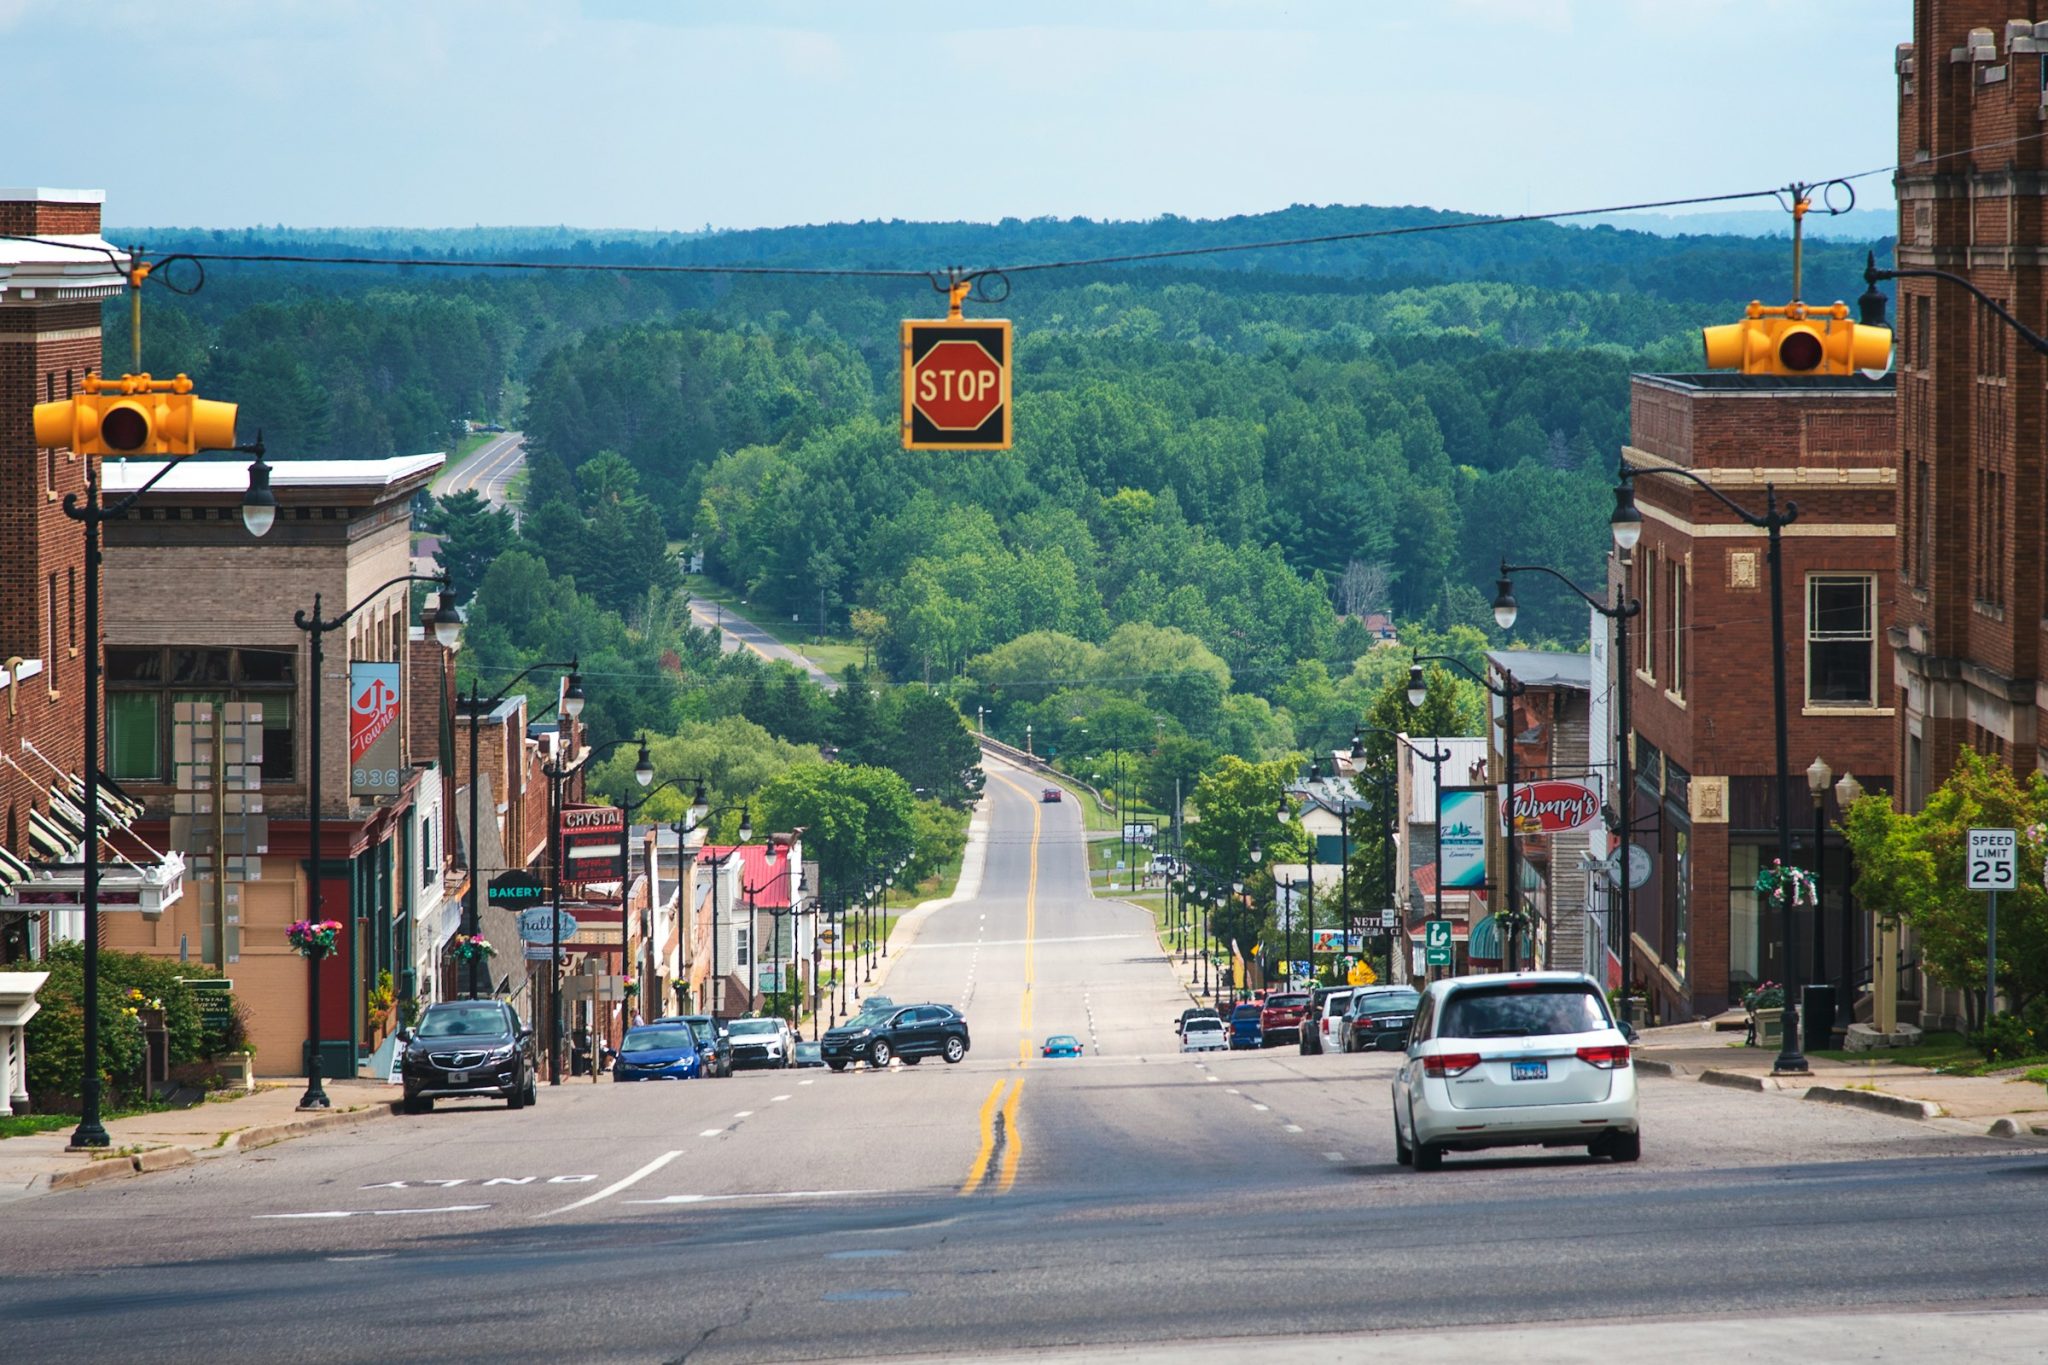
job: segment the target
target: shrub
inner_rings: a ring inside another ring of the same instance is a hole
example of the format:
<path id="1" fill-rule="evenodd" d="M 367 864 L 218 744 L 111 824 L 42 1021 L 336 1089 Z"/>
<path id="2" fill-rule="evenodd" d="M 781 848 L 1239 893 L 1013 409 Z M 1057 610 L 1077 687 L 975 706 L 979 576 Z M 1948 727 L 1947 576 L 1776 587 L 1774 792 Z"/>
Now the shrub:
<path id="1" fill-rule="evenodd" d="M 179 979 L 219 975 L 206 968 L 168 958 L 101 950 L 98 993 L 100 1029 L 100 1070 L 104 1091 L 111 1097 L 122 1083 L 139 1082 L 145 1062 L 144 1036 L 131 991 L 163 1004 L 171 1065 L 207 1060 L 246 1045 L 246 1018 L 230 996 L 228 1026 L 210 1031 L 202 1022 L 195 996 Z M 27 1026 L 28 1084 L 32 1099 L 39 1107 L 79 1099 L 84 1057 L 83 944 L 63 943 L 54 945 L 38 967 L 51 973 L 38 995 L 40 1010 Z"/>
<path id="2" fill-rule="evenodd" d="M 1971 1035 L 1970 1042 L 1991 1062 L 2015 1060 L 2035 1055 L 2039 1050 L 2034 1031 L 2021 1017 L 2009 1014 L 1993 1017 L 1983 1030 Z"/>

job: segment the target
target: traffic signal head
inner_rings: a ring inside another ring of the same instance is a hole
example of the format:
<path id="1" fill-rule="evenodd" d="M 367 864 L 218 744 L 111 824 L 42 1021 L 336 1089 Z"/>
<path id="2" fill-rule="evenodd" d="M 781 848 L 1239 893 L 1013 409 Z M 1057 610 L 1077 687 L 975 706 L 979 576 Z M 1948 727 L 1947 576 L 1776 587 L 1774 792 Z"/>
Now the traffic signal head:
<path id="1" fill-rule="evenodd" d="M 157 381 L 145 374 L 124 376 L 117 382 L 88 376 L 83 395 L 36 405 L 34 411 L 35 441 L 39 447 L 62 447 L 87 455 L 186 455 L 207 449 L 234 448 L 237 405 L 195 397 L 190 379 L 182 374 L 170 381 Z"/>
<path id="2" fill-rule="evenodd" d="M 1798 304 L 1770 308 L 1753 301 L 1743 322 L 1703 328 L 1706 365 L 1710 369 L 1737 369 L 1746 374 L 1799 375 L 1845 375 L 1864 370 L 1881 371 L 1888 367 L 1892 335 L 1887 327 L 1849 322 L 1846 305 L 1838 303 L 1826 308 L 1811 308 Z"/>

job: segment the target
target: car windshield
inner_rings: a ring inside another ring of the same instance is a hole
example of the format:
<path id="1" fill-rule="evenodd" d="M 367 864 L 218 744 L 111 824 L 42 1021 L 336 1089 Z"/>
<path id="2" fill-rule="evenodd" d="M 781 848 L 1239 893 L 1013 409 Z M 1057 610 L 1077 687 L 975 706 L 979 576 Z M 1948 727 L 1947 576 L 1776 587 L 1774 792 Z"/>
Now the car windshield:
<path id="1" fill-rule="evenodd" d="M 1611 1027 L 1605 1010 L 1590 988 L 1574 984 L 1527 983 L 1500 987 L 1478 987 L 1455 992 L 1444 1007 L 1437 1035 L 1441 1037 L 1466 1038 L 1516 1037 L 1584 1033 Z"/>
<path id="2" fill-rule="evenodd" d="M 1360 997 L 1356 1005 L 1357 1013 L 1385 1013 L 1412 1012 L 1419 1006 L 1420 996 L 1413 992 L 1391 992 Z"/>
<path id="3" fill-rule="evenodd" d="M 1048 1038 L 1046 1046 L 1053 1048 L 1069 1048 L 1078 1046 L 1078 1041 L 1074 1037 L 1066 1035 L 1056 1035 Z"/>
<path id="4" fill-rule="evenodd" d="M 660 1050 L 692 1050 L 694 1046 L 693 1035 L 689 1028 L 679 1025 L 670 1027 L 647 1027 L 630 1030 L 624 1041 L 623 1049 L 627 1051 Z"/>
<path id="5" fill-rule="evenodd" d="M 420 1038 L 431 1039 L 471 1036 L 502 1036 L 506 1030 L 504 1012 L 494 1005 L 481 1007 L 430 1010 L 421 1022 L 417 1033 Z"/>
<path id="6" fill-rule="evenodd" d="M 1309 998 L 1306 994 L 1286 994 L 1269 997 L 1266 1003 L 1268 1008 L 1294 1008 L 1306 1006 Z"/>
<path id="7" fill-rule="evenodd" d="M 1351 997 L 1346 993 L 1341 995 L 1333 995 L 1325 1001 L 1323 1009 L 1325 1014 L 1334 1014 L 1343 1012 L 1348 1005 Z"/>
<path id="8" fill-rule="evenodd" d="M 1239 1004 L 1233 1011 L 1232 1019 L 1258 1019 L 1262 1007 L 1257 1004 Z"/>
<path id="9" fill-rule="evenodd" d="M 742 1019 L 733 1022 L 729 1029 L 730 1034 L 736 1037 L 741 1036 L 768 1034 L 777 1034 L 780 1030 L 780 1021 L 772 1019 Z"/>
<path id="10" fill-rule="evenodd" d="M 1200 1031 L 1213 1031 L 1220 1030 L 1222 1026 L 1221 1020 L 1213 1017 L 1199 1017 L 1188 1021 L 1187 1030 L 1191 1032 Z"/>
<path id="11" fill-rule="evenodd" d="M 694 1020 L 688 1022 L 688 1026 L 696 1039 L 701 1043 L 710 1043 L 715 1041 L 714 1027 L 710 1021 Z"/>

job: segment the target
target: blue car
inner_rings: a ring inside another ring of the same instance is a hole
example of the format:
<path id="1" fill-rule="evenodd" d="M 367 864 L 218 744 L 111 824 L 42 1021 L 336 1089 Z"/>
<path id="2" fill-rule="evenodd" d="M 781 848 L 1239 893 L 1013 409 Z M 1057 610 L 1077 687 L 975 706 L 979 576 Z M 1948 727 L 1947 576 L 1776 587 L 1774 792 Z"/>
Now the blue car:
<path id="1" fill-rule="evenodd" d="M 1258 1003 L 1247 1002 L 1237 1005 L 1232 1011 L 1229 1022 L 1230 1036 L 1230 1046 L 1233 1050 L 1242 1049 L 1259 1049 L 1263 1046 L 1262 1008 Z"/>
<path id="2" fill-rule="evenodd" d="M 1047 1038 L 1042 1048 L 1042 1056 L 1047 1058 L 1064 1057 L 1081 1057 L 1083 1047 L 1073 1035 L 1053 1035 Z"/>
<path id="3" fill-rule="evenodd" d="M 704 1058 L 687 1023 L 658 1023 L 629 1030 L 614 1063 L 612 1074 L 615 1082 L 698 1078 L 703 1074 Z"/>

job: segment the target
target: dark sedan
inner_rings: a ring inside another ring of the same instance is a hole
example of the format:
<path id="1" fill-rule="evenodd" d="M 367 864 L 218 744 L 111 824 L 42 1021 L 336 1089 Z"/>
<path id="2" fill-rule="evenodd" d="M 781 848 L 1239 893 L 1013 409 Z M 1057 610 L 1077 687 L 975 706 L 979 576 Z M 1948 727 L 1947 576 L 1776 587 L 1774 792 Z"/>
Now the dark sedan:
<path id="1" fill-rule="evenodd" d="M 431 1111 L 435 1098 L 488 1097 L 504 1098 L 510 1108 L 519 1109 L 535 1102 L 537 1063 L 532 1033 L 509 1006 L 499 1001 L 457 1001 L 429 1005 L 415 1030 L 401 1030 L 400 1039 L 406 1047 L 401 1067 L 405 1110 L 411 1114 Z"/>
<path id="2" fill-rule="evenodd" d="M 1360 989 L 1351 998 L 1346 1036 L 1346 1049 L 1352 1051 L 1400 1049 L 1407 1045 L 1409 1030 L 1421 1000 L 1419 993 L 1404 987 L 1380 989 Z"/>

